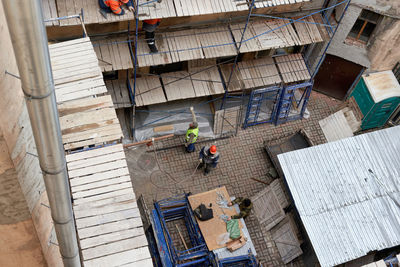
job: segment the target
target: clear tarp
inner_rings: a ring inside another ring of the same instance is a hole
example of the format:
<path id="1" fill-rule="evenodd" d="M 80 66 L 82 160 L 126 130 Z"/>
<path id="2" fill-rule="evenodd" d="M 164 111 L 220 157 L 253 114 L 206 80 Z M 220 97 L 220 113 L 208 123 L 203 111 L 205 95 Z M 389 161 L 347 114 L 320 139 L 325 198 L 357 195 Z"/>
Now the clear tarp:
<path id="1" fill-rule="evenodd" d="M 189 108 L 193 105 L 199 127 L 199 131 L 202 137 L 214 138 L 213 129 L 213 123 L 214 119 L 209 104 L 204 99 L 196 100 L 197 99 L 180 101 L 169 103 L 148 106 L 146 110 L 140 109 L 136 110 L 134 125 L 135 125 L 135 140 L 140 141 L 169 134 L 180 135 L 185 135 L 189 125 L 192 121 L 192 116 Z M 157 127 L 162 126 L 169 126 L 173 126 L 168 129 L 159 131 Z"/>

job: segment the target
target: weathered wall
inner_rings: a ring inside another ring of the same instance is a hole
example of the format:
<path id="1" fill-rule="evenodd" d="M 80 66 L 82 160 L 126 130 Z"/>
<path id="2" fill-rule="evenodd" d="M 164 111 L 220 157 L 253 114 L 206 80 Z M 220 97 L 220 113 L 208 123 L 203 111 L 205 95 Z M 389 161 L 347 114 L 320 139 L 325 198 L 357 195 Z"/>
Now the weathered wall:
<path id="1" fill-rule="evenodd" d="M 0 102 L 0 237 L 0 266 L 47 266 L 46 262 L 51 266 L 62 266 L 62 261 L 57 247 L 48 242 L 52 236 L 53 227 L 49 209 L 40 203 L 46 203 L 47 195 L 45 191 L 42 175 L 40 169 L 30 123 L 21 88 L 20 80 L 4 73 L 6 71 L 18 76 L 18 71 L 4 14 L 2 3 L 0 2 L 0 90 L 1 97 Z"/>
<path id="2" fill-rule="evenodd" d="M 400 61 L 400 51 L 399 47 L 400 41 L 400 20 L 385 17 L 380 24 L 377 30 L 378 34 L 375 35 L 368 48 L 368 55 L 371 62 L 371 71 L 380 71 L 389 70 L 393 69 L 396 64 Z"/>
<path id="3" fill-rule="evenodd" d="M 363 66 L 369 67 L 370 65 L 366 49 L 346 44 L 344 42 L 348 35 L 351 29 L 359 16 L 362 10 L 362 8 L 351 4 L 348 8 L 343 18 L 341 23 L 338 28 L 334 38 L 328 50 L 328 54 L 334 55 Z"/>
<path id="4" fill-rule="evenodd" d="M 369 68 L 368 71 L 380 71 L 392 69 L 396 63 L 400 61 L 400 51 L 397 46 L 400 40 L 400 22 L 399 18 L 395 18 L 400 12 L 400 1 L 396 0 L 366 0 L 354 0 L 350 5 L 339 27 L 328 53 L 345 59 Z M 368 43 L 366 48 L 362 48 L 346 44 L 344 42 L 355 22 L 363 9 L 366 9 L 380 14 L 384 16 L 377 26 Z M 336 16 L 340 15 L 339 11 Z"/>

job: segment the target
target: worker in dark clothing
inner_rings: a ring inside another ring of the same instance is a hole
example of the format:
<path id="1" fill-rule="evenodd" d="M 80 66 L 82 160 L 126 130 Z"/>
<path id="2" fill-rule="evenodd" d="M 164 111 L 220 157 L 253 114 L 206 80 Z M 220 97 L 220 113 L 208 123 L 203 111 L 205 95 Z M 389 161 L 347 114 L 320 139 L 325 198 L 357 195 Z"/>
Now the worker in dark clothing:
<path id="1" fill-rule="evenodd" d="M 247 217 L 250 213 L 253 206 L 253 204 L 250 199 L 246 198 L 239 197 L 237 198 L 229 203 L 228 202 L 228 206 L 233 206 L 231 205 L 237 204 L 239 205 L 240 213 L 237 215 L 235 215 L 231 216 L 231 219 L 239 219 L 241 218 L 246 219 Z"/>
<path id="2" fill-rule="evenodd" d="M 200 160 L 199 169 L 200 169 L 204 167 L 204 175 L 208 175 L 209 171 L 210 173 L 211 168 L 215 168 L 217 166 L 219 159 L 219 154 L 215 145 L 211 145 L 213 146 L 206 146 L 201 149 L 199 156 L 199 162 Z"/>
<path id="3" fill-rule="evenodd" d="M 126 4 L 129 10 L 129 11 L 134 12 L 133 4 L 132 4 L 131 0 L 99 0 L 100 12 L 103 16 L 105 18 L 107 18 L 107 13 L 113 13 L 116 15 L 125 15 L 125 11 L 120 7 L 124 4 Z"/>
<path id="4" fill-rule="evenodd" d="M 197 140 L 199 133 L 198 123 L 197 122 L 193 107 L 190 107 L 190 110 L 192 114 L 192 123 L 189 124 L 189 127 L 186 133 L 185 140 L 185 142 L 186 152 L 190 153 L 195 151 L 195 143 Z"/>
<path id="5" fill-rule="evenodd" d="M 145 38 L 151 53 L 156 53 L 159 51 L 158 50 L 155 44 L 155 31 L 156 29 L 159 25 L 161 21 L 161 19 L 152 19 L 148 20 L 143 20 L 143 24 L 142 28 L 145 32 Z"/>

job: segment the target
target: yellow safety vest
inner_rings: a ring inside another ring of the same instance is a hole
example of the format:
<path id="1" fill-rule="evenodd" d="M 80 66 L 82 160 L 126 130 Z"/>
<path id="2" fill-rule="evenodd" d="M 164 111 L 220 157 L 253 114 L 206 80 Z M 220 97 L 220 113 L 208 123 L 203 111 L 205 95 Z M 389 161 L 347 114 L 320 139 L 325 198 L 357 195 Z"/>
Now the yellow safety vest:
<path id="1" fill-rule="evenodd" d="M 190 128 L 187 130 L 186 135 L 186 141 L 188 142 L 190 138 L 190 134 L 194 134 L 194 139 L 193 137 L 192 143 L 195 143 L 197 139 L 199 131 L 199 128 L 198 127 L 194 129 Z"/>

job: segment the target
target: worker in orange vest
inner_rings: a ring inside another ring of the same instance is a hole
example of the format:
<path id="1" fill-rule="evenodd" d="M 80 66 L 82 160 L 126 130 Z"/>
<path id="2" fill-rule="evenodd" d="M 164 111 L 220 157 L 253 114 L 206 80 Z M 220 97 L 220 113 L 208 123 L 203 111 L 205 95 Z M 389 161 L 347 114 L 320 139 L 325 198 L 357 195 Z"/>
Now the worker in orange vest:
<path id="1" fill-rule="evenodd" d="M 142 28 L 145 32 L 145 38 L 151 53 L 158 53 L 158 50 L 155 44 L 155 31 L 156 29 L 159 25 L 161 21 L 161 19 L 150 19 L 148 20 L 143 20 L 143 24 Z"/>
<path id="2" fill-rule="evenodd" d="M 131 12 L 134 12 L 133 4 L 132 4 L 131 0 L 99 0 L 100 12 L 103 16 L 105 18 L 107 18 L 107 13 L 113 13 L 117 15 L 125 15 L 125 11 L 120 7 L 124 4 L 126 4 L 126 5 Z"/>

